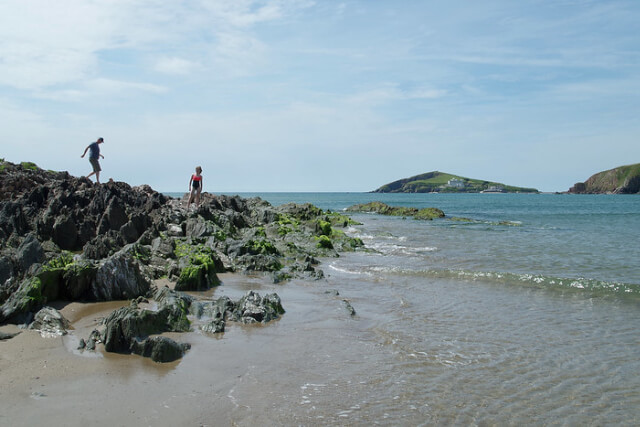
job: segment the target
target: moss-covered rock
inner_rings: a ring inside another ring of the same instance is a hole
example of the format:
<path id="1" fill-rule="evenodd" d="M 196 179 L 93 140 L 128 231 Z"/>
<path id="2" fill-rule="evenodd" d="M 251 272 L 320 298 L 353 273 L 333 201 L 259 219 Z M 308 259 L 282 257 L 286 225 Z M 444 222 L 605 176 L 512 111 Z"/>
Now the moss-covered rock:
<path id="1" fill-rule="evenodd" d="M 111 313 L 105 320 L 105 329 L 103 335 L 103 340 L 106 351 L 113 352 L 128 353 L 135 352 L 141 355 L 139 344 L 150 336 L 167 332 L 185 332 L 190 330 L 190 323 L 187 317 L 189 310 L 188 300 L 182 297 L 176 291 L 171 291 L 167 289 L 166 293 L 157 294 L 159 307 L 157 311 L 140 308 L 137 302 L 133 301 L 129 306 L 123 307 Z"/>
<path id="2" fill-rule="evenodd" d="M 390 206 L 382 202 L 375 201 L 370 203 L 353 205 L 346 210 L 352 212 L 375 213 L 383 215 L 410 217 L 423 220 L 431 220 L 435 218 L 441 218 L 445 216 L 444 212 L 441 210 L 433 207 L 420 209 L 409 207 L 404 207 Z"/>
<path id="3" fill-rule="evenodd" d="M 317 247 L 320 248 L 328 249 L 332 249 L 334 248 L 333 244 L 331 240 L 328 236 L 324 235 L 320 235 L 322 236 L 317 237 Z"/>
<path id="4" fill-rule="evenodd" d="M 21 322 L 28 318 L 30 314 L 47 302 L 46 298 L 42 293 L 42 281 L 37 277 L 29 277 L 22 281 L 19 287 L 0 308 L 0 322 L 11 321 Z"/>
<path id="5" fill-rule="evenodd" d="M 216 255 L 215 251 L 208 247 L 201 244 L 195 244 L 184 241 L 175 244 L 175 254 L 179 261 L 180 272 L 176 285 L 176 290 L 183 291 L 202 291 L 221 284 L 216 273 L 224 271 L 224 266 L 222 262 Z"/>
<path id="6" fill-rule="evenodd" d="M 418 208 L 404 207 L 400 207 L 390 206 L 382 202 L 376 201 L 368 203 L 354 205 L 346 209 L 351 212 L 378 213 L 383 215 L 398 216 L 414 216 L 418 212 Z"/>
<path id="7" fill-rule="evenodd" d="M 210 255 L 202 254 L 201 255 L 190 258 L 190 263 L 182 268 L 176 284 L 175 289 L 179 291 L 201 291 L 209 289 L 220 284 L 220 281 L 216 273 L 216 262 Z"/>
<path id="8" fill-rule="evenodd" d="M 446 217 L 444 213 L 441 209 L 430 207 L 432 208 L 425 208 L 421 209 L 414 215 L 414 219 L 423 220 L 432 220 L 435 218 L 441 218 Z"/>
<path id="9" fill-rule="evenodd" d="M 324 235 L 325 236 L 331 236 L 332 232 L 332 227 L 330 222 L 325 220 L 326 219 L 318 219 L 316 222 L 316 234 L 320 236 Z"/>

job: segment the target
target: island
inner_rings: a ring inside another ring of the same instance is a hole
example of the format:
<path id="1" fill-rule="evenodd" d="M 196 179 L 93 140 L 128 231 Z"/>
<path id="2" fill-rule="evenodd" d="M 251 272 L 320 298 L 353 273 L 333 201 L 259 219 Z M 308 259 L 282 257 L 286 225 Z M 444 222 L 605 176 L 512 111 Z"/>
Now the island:
<path id="1" fill-rule="evenodd" d="M 587 181 L 577 183 L 567 191 L 570 193 L 577 194 L 640 194 L 640 163 L 630 165 L 622 166 L 594 174 Z"/>
<path id="2" fill-rule="evenodd" d="M 450 193 L 538 193 L 538 189 L 513 186 L 495 182 L 464 177 L 448 173 L 436 171 L 430 172 L 398 180 L 384 185 L 372 192 L 377 193 L 429 193 L 433 192 Z"/>

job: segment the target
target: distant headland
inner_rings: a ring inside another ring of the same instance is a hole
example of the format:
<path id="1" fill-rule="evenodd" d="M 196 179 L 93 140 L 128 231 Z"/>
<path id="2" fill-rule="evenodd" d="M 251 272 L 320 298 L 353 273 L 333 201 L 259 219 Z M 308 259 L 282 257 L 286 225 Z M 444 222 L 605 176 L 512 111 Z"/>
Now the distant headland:
<path id="1" fill-rule="evenodd" d="M 570 193 L 579 194 L 640 194 L 640 163 L 630 165 L 617 167 L 612 169 L 594 174 L 587 181 L 577 183 L 567 191 Z"/>
<path id="2" fill-rule="evenodd" d="M 451 193 L 538 193 L 539 191 L 534 188 L 527 188 L 507 185 L 500 183 L 463 177 L 445 172 L 434 171 L 407 178 L 398 180 L 382 186 L 372 192 L 379 193 L 428 193 L 432 192 Z"/>

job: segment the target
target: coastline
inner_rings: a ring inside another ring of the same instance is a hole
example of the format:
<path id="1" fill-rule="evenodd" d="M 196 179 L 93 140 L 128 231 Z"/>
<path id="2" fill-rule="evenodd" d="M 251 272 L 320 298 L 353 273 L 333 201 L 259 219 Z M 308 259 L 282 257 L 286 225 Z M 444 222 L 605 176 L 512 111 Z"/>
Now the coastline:
<path id="1" fill-rule="evenodd" d="M 177 342 L 192 345 L 182 358 L 160 364 L 139 355 L 104 352 L 100 342 L 96 353 L 76 349 L 103 318 L 128 301 L 55 304 L 76 328 L 63 338 L 41 338 L 36 331 L 24 331 L 12 340 L 0 341 L 0 370 L 7 385 L 0 395 L 7 407 L 0 414 L 0 424 L 23 425 L 261 425 L 482 424 L 581 423 L 630 424 L 638 418 L 637 379 L 637 332 L 640 322 L 637 275 L 638 199 L 609 196 L 534 195 L 324 194 L 314 195 L 277 195 L 286 202 L 310 202 L 326 211 L 314 219 L 301 219 L 315 210 L 308 207 L 280 208 L 224 195 L 212 197 L 204 207 L 186 212 L 169 199 L 160 214 L 152 216 L 151 238 L 97 260 L 84 260 L 98 268 L 122 259 L 135 263 L 159 285 L 174 285 L 191 257 L 184 244 L 189 242 L 224 268 L 235 266 L 236 273 L 216 271 L 221 286 L 185 291 L 200 302 L 242 297 L 249 290 L 280 295 L 285 314 L 266 323 L 229 322 L 224 333 L 210 334 L 198 328 L 208 319 L 189 313 L 193 331 L 161 333 Z M 424 221 L 364 213 L 352 215 L 358 224 L 328 228 L 327 215 L 373 197 L 397 206 L 440 206 L 449 218 Z M 362 239 L 368 249 L 349 252 L 325 251 L 323 256 L 298 258 L 285 248 L 306 241 L 315 252 L 322 236 L 344 234 Z M 283 268 L 297 266 L 297 278 L 251 268 L 274 266 L 270 243 L 283 255 Z M 98 199 L 121 190 L 140 192 L 121 183 L 80 189 Z M 24 248 L 11 260 L 25 260 L 24 236 L 11 240 Z M 154 302 L 136 298 L 137 306 L 153 307 Z M 243 228 L 223 228 L 228 218 Z M 0 332 L 18 331 L 14 325 L 3 325 Z M 150 246 L 157 259 L 153 263 L 144 248 Z M 456 216 L 474 218 L 470 221 L 449 221 Z M 37 200 L 38 191 L 22 199 Z M 224 229 L 235 234 L 223 240 Z M 300 234 L 289 234 L 297 226 Z"/>

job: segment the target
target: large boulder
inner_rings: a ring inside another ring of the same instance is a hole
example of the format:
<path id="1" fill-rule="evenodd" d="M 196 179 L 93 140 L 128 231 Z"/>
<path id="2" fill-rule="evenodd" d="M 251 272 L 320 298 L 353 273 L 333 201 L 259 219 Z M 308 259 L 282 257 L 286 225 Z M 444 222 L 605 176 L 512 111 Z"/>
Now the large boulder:
<path id="1" fill-rule="evenodd" d="M 113 352 L 139 354 L 160 362 L 172 361 L 181 356 L 188 349 L 188 345 L 178 344 L 167 338 L 150 337 L 165 332 L 185 332 L 190 330 L 190 323 L 187 317 L 189 311 L 190 299 L 166 288 L 154 294 L 159 307 L 155 310 L 140 307 L 138 301 L 134 301 L 129 305 L 113 312 L 104 320 L 105 328 L 102 340 L 106 351 Z"/>
<path id="2" fill-rule="evenodd" d="M 44 251 L 41 244 L 37 239 L 33 233 L 29 233 L 16 252 L 16 258 L 18 265 L 22 271 L 27 271 L 30 266 L 36 263 L 41 263 L 44 261 L 45 257 Z"/>
<path id="3" fill-rule="evenodd" d="M 132 341 L 131 350 L 132 353 L 151 358 L 154 362 L 163 363 L 173 362 L 174 361 L 181 358 L 187 350 L 191 348 L 190 344 L 186 343 L 179 343 L 167 337 L 161 336 L 153 336 L 140 341 L 136 340 Z"/>
<path id="4" fill-rule="evenodd" d="M 23 323 L 28 322 L 32 317 L 34 311 L 43 305 L 46 301 L 42 294 L 42 282 L 36 277 L 28 277 L 21 282 L 17 290 L 13 292 L 0 308 L 0 323 L 8 322 Z"/>
<path id="5" fill-rule="evenodd" d="M 275 319 L 285 312 L 282 306 L 280 298 L 276 293 L 268 294 L 263 297 L 254 291 L 250 291 L 240 299 L 232 313 L 233 319 L 243 323 L 265 323 Z"/>
<path id="6" fill-rule="evenodd" d="M 142 273 L 138 261 L 122 250 L 110 257 L 99 266 L 96 272 L 95 279 L 91 284 L 91 288 L 89 292 L 90 299 L 96 301 L 106 301 L 137 298 L 138 296 L 145 295 L 150 288 L 150 282 Z"/>

